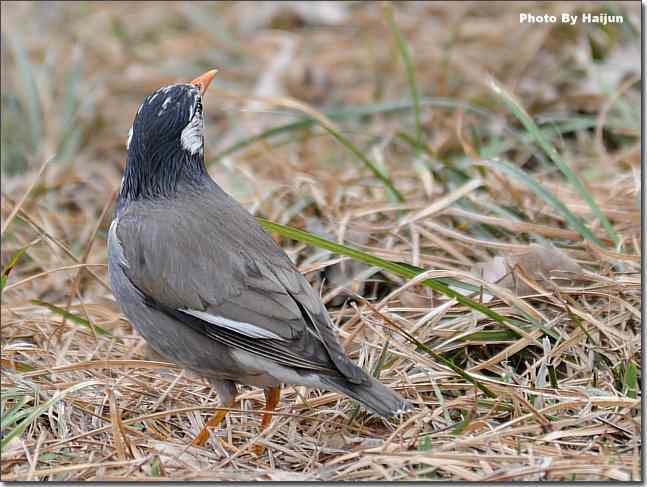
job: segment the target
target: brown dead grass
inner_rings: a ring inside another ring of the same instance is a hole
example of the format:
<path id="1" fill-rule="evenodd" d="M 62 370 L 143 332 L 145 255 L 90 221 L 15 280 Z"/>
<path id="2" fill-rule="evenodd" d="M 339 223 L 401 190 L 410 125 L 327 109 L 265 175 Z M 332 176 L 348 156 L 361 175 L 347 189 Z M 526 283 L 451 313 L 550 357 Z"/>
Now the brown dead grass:
<path id="1" fill-rule="evenodd" d="M 378 256 L 427 268 L 426 277 L 450 277 L 482 289 L 474 295 L 500 314 L 530 323 L 517 333 L 419 284 L 425 277 L 409 281 L 283 238 L 281 244 L 322 293 L 348 354 L 370 371 L 389 347 L 379 378 L 412 400 L 414 413 L 388 422 L 368 414 L 340 394 L 287 386 L 271 427 L 259 436 L 262 390 L 242 387 L 241 403 L 203 449 L 189 445 L 219 401 L 205 381 L 155 359 L 118 309 L 106 280 L 105 237 L 124 162 L 126 134 L 142 97 L 162 84 L 191 78 L 214 65 L 221 71 L 206 100 L 208 160 L 242 138 L 301 117 L 286 108 L 285 99 L 297 99 L 316 110 L 407 99 L 410 89 L 380 4 L 365 3 L 281 12 L 250 3 L 227 5 L 128 2 L 48 5 L 2 2 L 2 72 L 3 126 L 17 151 L 3 155 L 3 169 L 19 167 L 2 178 L 2 264 L 27 245 L 2 294 L 2 419 L 22 398 L 24 410 L 41 405 L 66 388 L 77 387 L 35 417 L 2 451 L 2 480 L 529 480 L 637 480 L 641 478 L 641 391 L 630 391 L 627 371 L 633 366 L 641 379 L 641 336 L 640 125 L 630 125 L 626 107 L 640 100 L 634 29 L 640 29 L 638 4 L 616 3 L 627 23 L 622 27 L 519 25 L 518 12 L 596 12 L 604 8 L 595 2 L 538 4 L 413 3 L 396 6 L 398 24 L 411 47 L 421 94 L 489 108 L 486 115 L 440 103 L 422 110 L 428 153 L 416 154 L 397 134 L 415 134 L 412 112 L 335 122 L 372 160 L 384 166 L 407 202 L 394 204 L 377 180 L 321 129 L 304 130 L 257 142 L 209 166 L 215 179 L 256 214 L 352 244 Z M 533 116 L 559 121 L 588 116 L 597 121 L 592 127 L 561 132 L 551 139 L 586 183 L 621 238 L 615 246 L 593 218 L 586 203 L 532 145 L 509 132 L 522 130 L 483 83 L 490 74 L 516 94 Z M 546 202 L 518 181 L 482 166 L 475 158 L 497 138 L 511 146 L 501 153 L 554 192 L 603 241 L 600 247 L 582 240 Z M 482 380 L 497 396 L 491 399 L 393 331 L 396 324 Z M 37 141 L 28 115 L 29 91 L 10 40 L 17 36 L 32 65 L 40 107 L 40 131 Z M 87 328 L 34 300 L 54 304 L 91 324 Z M 446 165 L 465 171 L 471 179 L 458 185 Z M 70 78 L 77 66 L 82 76 L 71 89 Z M 253 445 L 265 444 L 267 453 L 257 457 Z M 255 97 L 273 97 L 273 103 L 259 103 Z M 537 325 L 553 332 L 550 341 Z"/>

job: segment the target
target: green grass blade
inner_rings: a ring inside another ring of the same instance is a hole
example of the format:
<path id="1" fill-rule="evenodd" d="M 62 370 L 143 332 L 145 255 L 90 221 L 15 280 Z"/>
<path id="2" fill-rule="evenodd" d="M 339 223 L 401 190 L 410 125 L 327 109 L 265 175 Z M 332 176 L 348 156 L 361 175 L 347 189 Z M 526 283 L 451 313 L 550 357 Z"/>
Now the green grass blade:
<path id="1" fill-rule="evenodd" d="M 527 173 L 509 162 L 498 159 L 490 159 L 485 163 L 524 183 L 564 217 L 568 224 L 585 239 L 593 242 L 599 245 L 603 244 L 591 231 L 578 216 L 571 212 L 561 200 Z"/>
<path id="2" fill-rule="evenodd" d="M 418 446 L 417 447 L 418 451 L 428 451 L 432 449 L 432 441 L 431 434 L 426 434 L 420 438 L 418 442 Z"/>
<path id="3" fill-rule="evenodd" d="M 338 131 L 332 127 L 327 125 L 321 124 L 322 127 L 332 135 L 339 142 L 358 158 L 373 174 L 373 175 L 379 179 L 398 202 L 404 202 L 405 200 L 404 196 L 396 189 L 392 181 L 383 173 L 381 169 L 374 164 L 347 138 Z"/>
<path id="4" fill-rule="evenodd" d="M 335 120 L 340 120 L 365 117 L 379 114 L 388 115 L 402 111 L 411 110 L 415 104 L 408 100 L 399 100 L 367 105 L 355 106 L 323 112 L 326 117 Z M 275 127 L 255 135 L 242 139 L 223 149 L 207 162 L 208 166 L 218 162 L 222 159 L 256 142 L 282 134 L 311 127 L 316 124 L 316 119 L 309 117 L 304 117 L 299 120 Z M 456 100 L 443 97 L 421 97 L 420 102 L 421 107 L 432 107 L 462 109 L 468 112 L 476 114 L 489 120 L 497 116 L 494 112 L 460 100 Z M 542 129 L 544 132 L 552 134 L 569 132 L 591 128 L 596 126 L 597 120 L 592 117 L 579 117 L 561 122 L 553 126 L 550 132 Z M 482 153 L 482 157 L 494 157 L 515 146 L 514 142 L 498 143 Z M 510 128 L 504 131 L 517 139 L 521 143 L 527 144 L 532 139 L 526 132 L 518 133 Z M 623 125 L 612 125 L 616 128 L 623 129 Z"/>
<path id="5" fill-rule="evenodd" d="M 17 264 L 19 260 L 33 244 L 32 242 L 16 251 L 10 259 L 2 271 L 2 273 L 0 276 L 0 293 L 2 292 L 5 286 L 11 272 Z"/>
<path id="6" fill-rule="evenodd" d="M 518 339 L 518 335 L 510 330 L 483 330 L 476 332 L 472 333 L 461 338 L 459 341 L 463 342 L 467 341 L 480 342 L 506 342 Z"/>
<path id="7" fill-rule="evenodd" d="M 421 350 L 423 350 L 434 358 L 438 362 L 446 366 L 452 370 L 467 381 L 473 384 L 488 396 L 492 398 L 497 396 L 486 386 L 472 376 L 462 368 L 456 365 L 453 361 L 446 358 L 441 354 L 436 352 L 424 343 L 419 340 L 395 323 L 391 322 L 390 324 L 398 330 L 402 336 Z"/>
<path id="8" fill-rule="evenodd" d="M 323 112 L 326 117 L 335 120 L 340 120 L 352 118 L 360 118 L 373 115 L 393 113 L 412 109 L 414 105 L 409 99 L 399 101 L 391 101 L 369 105 L 355 106 Z M 207 162 L 208 166 L 258 141 L 296 130 L 308 128 L 316 124 L 316 120 L 311 117 L 305 117 L 296 121 L 269 129 L 259 134 L 245 138 L 220 151 L 214 158 Z M 449 108 L 461 108 L 487 118 L 496 116 L 493 112 L 459 100 L 437 97 L 439 98 L 420 98 L 420 106 L 435 106 Z"/>
<path id="9" fill-rule="evenodd" d="M 625 392 L 628 397 L 635 399 L 637 397 L 638 383 L 638 370 L 634 362 L 630 360 L 627 365 L 625 372 L 624 382 L 625 388 Z"/>
<path id="10" fill-rule="evenodd" d="M 385 8 L 385 13 L 390 27 L 395 37 L 398 48 L 404 64 L 411 93 L 413 103 L 416 126 L 416 140 L 418 148 L 422 147 L 422 142 L 424 133 L 422 125 L 420 100 L 416 81 L 415 70 L 408 44 L 404 38 L 395 19 L 392 3 L 388 3 Z"/>
<path id="11" fill-rule="evenodd" d="M 263 138 L 299 128 L 305 128 L 315 123 L 319 124 L 323 128 L 330 134 L 343 146 L 349 151 L 382 182 L 392 196 L 399 202 L 404 202 L 404 197 L 395 187 L 393 183 L 383 171 L 366 157 L 360 149 L 349 139 L 341 134 L 327 118 L 325 115 L 320 118 L 308 117 L 308 118 L 279 127 L 276 127 L 253 137 L 237 143 L 217 156 L 219 158 Z"/>
<path id="12" fill-rule="evenodd" d="M 34 304 L 42 306 L 49 308 L 52 312 L 61 316 L 73 322 L 94 330 L 95 330 L 97 334 L 105 336 L 112 336 L 111 332 L 97 325 L 93 325 L 87 320 L 75 314 L 69 312 L 64 309 L 57 306 L 38 299 L 35 299 L 30 301 Z"/>
<path id="13" fill-rule="evenodd" d="M 19 71 L 20 77 L 25 90 L 24 97 L 26 101 L 32 142 L 32 148 L 35 152 L 40 145 L 42 138 L 42 112 L 40 104 L 40 99 L 37 84 L 35 78 L 33 66 L 30 61 L 22 39 L 17 32 L 11 32 L 9 36 L 10 43 L 14 52 Z"/>
<path id="14" fill-rule="evenodd" d="M 385 365 L 390 342 L 390 338 L 387 338 L 382 349 L 379 357 L 377 362 L 374 367 L 372 372 L 372 376 L 379 379 L 380 374 Z"/>
<path id="15" fill-rule="evenodd" d="M 460 281 L 456 279 L 450 278 L 436 278 L 435 280 L 444 284 L 469 291 L 473 293 L 479 293 L 482 289 L 478 286 Z M 400 261 L 389 261 L 395 263 L 401 266 L 408 268 L 412 270 L 418 274 L 426 272 L 426 269 L 404 262 Z"/>
<path id="16" fill-rule="evenodd" d="M 222 150 L 211 160 L 207 162 L 207 166 L 217 162 L 230 155 L 256 142 L 284 133 L 288 133 L 292 131 L 311 127 L 316 123 L 314 119 L 310 118 L 306 118 L 266 130 L 258 134 L 241 140 Z"/>
<path id="17" fill-rule="evenodd" d="M 163 476 L 162 467 L 161 461 L 159 456 L 155 455 L 150 461 L 149 464 L 151 471 L 151 475 L 155 477 L 161 477 Z"/>
<path id="18" fill-rule="evenodd" d="M 83 79 L 83 59 L 81 55 L 79 55 L 77 60 L 65 77 L 65 84 L 63 102 L 63 114 L 62 119 L 63 127 L 63 131 L 66 132 L 74 125 L 76 112 L 78 107 L 79 92 L 79 88 Z"/>
<path id="19" fill-rule="evenodd" d="M 549 376 L 549 380 L 552 388 L 557 389 L 559 388 L 559 383 L 558 379 L 557 372 L 554 365 L 548 365 L 547 368 Z"/>
<path id="20" fill-rule="evenodd" d="M 530 116 L 519 102 L 509 93 L 493 80 L 491 80 L 491 87 L 494 92 L 504 103 L 513 114 L 517 117 L 534 140 L 557 166 L 566 177 L 568 181 L 572 184 L 587 203 L 596 217 L 600 222 L 613 242 L 618 243 L 619 239 L 618 235 L 604 213 L 603 213 L 586 187 L 581 179 L 575 174 L 550 141 L 545 136 Z"/>
<path id="21" fill-rule="evenodd" d="M 356 248 L 330 241 L 311 233 L 296 228 L 275 223 L 257 216 L 258 221 L 267 229 L 286 237 L 322 248 L 338 254 L 347 256 L 364 263 L 381 268 L 406 278 L 414 278 L 426 270 L 409 265 L 387 260 L 364 252 Z M 484 305 L 473 300 L 449 287 L 446 281 L 450 281 L 453 286 L 459 281 L 444 279 L 429 278 L 420 282 L 466 306 L 482 313 L 497 322 L 507 327 L 520 336 L 519 330 L 526 330 L 529 323 L 534 328 L 553 338 L 557 338 L 555 332 L 543 326 L 531 317 L 527 315 L 528 324 L 517 319 L 502 316 Z M 472 286 L 461 282 L 461 286 L 472 291 Z M 521 314 L 525 315 L 524 310 L 518 310 Z"/>
<path id="22" fill-rule="evenodd" d="M 57 402 L 62 399 L 68 394 L 89 386 L 102 384 L 102 382 L 97 380 L 91 380 L 89 381 L 83 382 L 70 387 L 58 393 L 48 400 L 38 406 L 33 408 L 32 412 L 13 429 L 3 437 L 0 443 L 0 451 L 3 451 L 12 439 L 22 434 L 37 417 Z"/>
<path id="23" fill-rule="evenodd" d="M 20 396 L 20 397 L 15 406 L 5 413 L 0 421 L 0 431 L 4 431 L 7 427 L 12 425 L 30 413 L 31 408 L 24 408 L 25 404 L 31 399 L 27 394 Z M 3 393 L 4 396 L 4 390 Z"/>
<path id="24" fill-rule="evenodd" d="M 422 273 L 409 267 L 364 252 L 351 246 L 339 244 L 302 230 L 292 227 L 278 224 L 259 217 L 258 221 L 267 229 L 286 237 L 322 248 L 338 254 L 347 256 L 370 265 L 379 267 L 400 276 L 407 278 L 413 278 Z M 448 285 L 433 278 L 428 278 L 421 283 L 451 298 L 455 299 L 460 303 L 482 313 L 492 319 L 503 324 L 507 319 L 485 306 L 467 297 L 452 289 Z"/>
<path id="25" fill-rule="evenodd" d="M 473 419 L 473 409 L 469 409 L 467 414 L 465 418 L 454 425 L 452 429 L 452 434 L 459 436 L 468 428 Z"/>
<path id="26" fill-rule="evenodd" d="M 76 124 L 77 113 L 79 106 L 79 100 L 83 97 L 80 93 L 80 87 L 83 80 L 83 59 L 80 53 L 77 60 L 65 77 L 65 89 L 63 98 L 62 123 L 61 135 L 58 141 L 57 159 L 63 161 L 70 161 L 79 149 L 83 135 L 83 129 Z"/>

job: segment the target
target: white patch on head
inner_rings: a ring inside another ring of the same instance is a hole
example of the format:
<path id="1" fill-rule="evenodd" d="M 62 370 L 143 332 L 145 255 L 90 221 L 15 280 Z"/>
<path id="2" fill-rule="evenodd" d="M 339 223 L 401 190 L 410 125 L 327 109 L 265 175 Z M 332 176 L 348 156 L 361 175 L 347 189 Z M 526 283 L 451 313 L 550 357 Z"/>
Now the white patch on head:
<path id="1" fill-rule="evenodd" d="M 166 94 L 168 91 L 177 86 L 179 86 L 186 83 L 177 83 L 175 84 L 169 85 L 158 90 L 161 93 Z"/>
<path id="2" fill-rule="evenodd" d="M 133 128 L 132 126 L 129 130 L 127 141 L 127 149 L 129 149 L 129 148 L 133 134 Z"/>
<path id="3" fill-rule="evenodd" d="M 168 96 L 164 101 L 160 110 L 158 111 L 157 115 L 158 117 L 162 115 L 166 110 L 169 104 L 172 100 L 173 98 L 172 96 Z"/>
<path id="4" fill-rule="evenodd" d="M 181 146 L 192 154 L 202 153 L 203 149 L 203 122 L 201 113 L 196 113 L 187 126 L 181 131 Z"/>
<path id="5" fill-rule="evenodd" d="M 284 339 L 278 335 L 257 325 L 230 319 L 222 316 L 218 316 L 207 312 L 190 309 L 180 309 L 180 311 L 187 314 L 198 318 L 214 325 L 223 327 L 253 338 L 262 339 L 273 339 L 285 341 Z"/>

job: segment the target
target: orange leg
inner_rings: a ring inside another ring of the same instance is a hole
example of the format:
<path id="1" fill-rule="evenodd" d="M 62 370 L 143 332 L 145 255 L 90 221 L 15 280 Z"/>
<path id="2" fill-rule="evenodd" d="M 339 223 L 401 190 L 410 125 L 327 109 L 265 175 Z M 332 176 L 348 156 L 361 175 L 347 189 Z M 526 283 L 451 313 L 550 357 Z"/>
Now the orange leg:
<path id="1" fill-rule="evenodd" d="M 262 418 L 261 423 L 261 432 L 265 430 L 270 423 L 272 418 L 272 413 L 276 408 L 280 400 L 280 395 L 281 389 L 279 385 L 275 387 L 267 387 L 264 389 L 266 401 L 265 411 Z M 264 451 L 264 447 L 261 445 L 256 445 L 255 450 L 257 455 L 261 455 Z"/>
<path id="2" fill-rule="evenodd" d="M 195 446 L 203 446 L 209 438 L 209 434 L 208 429 L 218 426 L 225 418 L 228 412 L 227 410 L 219 410 L 208 422 L 198 435 L 194 439 L 191 443 Z M 236 405 L 236 400 L 234 399 L 224 404 L 223 407 L 231 408 Z"/>

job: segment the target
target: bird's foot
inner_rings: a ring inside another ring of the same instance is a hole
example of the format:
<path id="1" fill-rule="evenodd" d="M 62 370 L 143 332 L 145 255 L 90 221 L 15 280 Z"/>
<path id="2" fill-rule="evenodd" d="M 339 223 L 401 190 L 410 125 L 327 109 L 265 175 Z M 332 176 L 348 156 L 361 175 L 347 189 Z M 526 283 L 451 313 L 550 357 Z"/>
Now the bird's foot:
<path id="1" fill-rule="evenodd" d="M 229 410 L 219 410 L 207 423 L 203 428 L 193 440 L 192 442 L 193 446 L 203 447 L 206 442 L 209 438 L 209 429 L 217 426 L 224 420 Z M 231 403 L 226 405 L 227 408 L 231 408 L 235 405 L 235 401 Z"/>
<path id="2" fill-rule="evenodd" d="M 268 427 L 271 422 L 272 417 L 272 413 L 276 408 L 280 400 L 280 394 L 281 390 L 280 385 L 276 387 L 269 387 L 265 388 L 266 407 L 261 422 L 261 433 Z M 259 456 L 265 452 L 265 446 L 258 444 L 254 446 L 255 453 Z"/>

